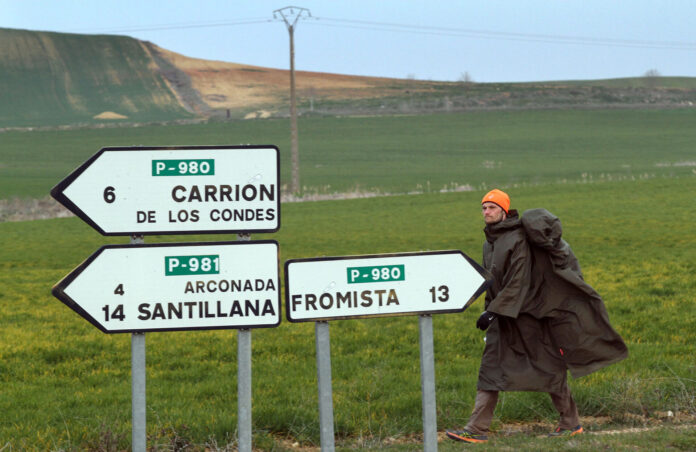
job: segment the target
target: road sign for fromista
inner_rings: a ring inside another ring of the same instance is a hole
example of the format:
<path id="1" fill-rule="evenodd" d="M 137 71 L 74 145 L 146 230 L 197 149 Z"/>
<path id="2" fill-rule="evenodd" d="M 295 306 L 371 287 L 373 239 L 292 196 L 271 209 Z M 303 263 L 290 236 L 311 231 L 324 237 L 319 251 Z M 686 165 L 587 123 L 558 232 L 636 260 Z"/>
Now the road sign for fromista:
<path id="1" fill-rule="evenodd" d="M 176 330 L 275 327 L 280 323 L 280 297 L 277 241 L 273 241 L 122 245 L 109 245 L 102 247 L 54 287 L 53 295 L 101 330 L 108 333 Z"/>
<path id="2" fill-rule="evenodd" d="M 275 146 L 194 146 L 190 147 L 139 147 L 103 148 L 51 190 L 51 196 L 104 235 L 258 232 L 273 232 L 278 230 L 280 222 L 279 153 Z"/>
<path id="3" fill-rule="evenodd" d="M 459 250 L 429 252 L 290 260 L 285 263 L 285 293 L 286 313 L 288 320 L 295 322 L 340 319 L 359 317 L 460 312 L 464 310 L 485 291 L 489 284 L 488 272 Z"/>

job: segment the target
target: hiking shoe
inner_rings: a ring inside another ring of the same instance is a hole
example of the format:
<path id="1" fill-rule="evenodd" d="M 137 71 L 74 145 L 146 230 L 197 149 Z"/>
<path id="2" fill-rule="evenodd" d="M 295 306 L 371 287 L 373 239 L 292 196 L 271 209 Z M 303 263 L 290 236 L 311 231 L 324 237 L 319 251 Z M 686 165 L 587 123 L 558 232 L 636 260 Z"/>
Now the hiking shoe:
<path id="1" fill-rule="evenodd" d="M 585 432 L 581 425 L 579 425 L 572 429 L 563 429 L 558 426 L 554 432 L 548 434 L 548 437 L 570 437 Z"/>
<path id="2" fill-rule="evenodd" d="M 446 436 L 454 440 L 466 442 L 471 443 L 487 443 L 488 439 L 487 435 L 477 435 L 465 429 L 463 430 L 454 431 L 452 430 L 446 430 Z"/>

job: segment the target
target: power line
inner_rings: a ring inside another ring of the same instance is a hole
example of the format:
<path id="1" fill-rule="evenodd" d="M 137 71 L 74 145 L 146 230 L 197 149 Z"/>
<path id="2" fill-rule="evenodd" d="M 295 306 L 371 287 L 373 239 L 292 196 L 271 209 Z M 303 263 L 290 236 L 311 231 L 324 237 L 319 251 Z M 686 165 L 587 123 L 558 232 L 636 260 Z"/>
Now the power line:
<path id="1" fill-rule="evenodd" d="M 201 28 L 224 27 L 240 25 L 245 25 L 262 23 L 277 22 L 278 20 L 270 18 L 255 18 L 251 19 L 242 19 L 235 21 L 215 21 L 192 23 L 183 23 L 137 26 L 132 26 L 109 28 L 102 28 L 82 29 L 70 30 L 74 32 L 113 33 L 127 32 L 144 31 L 177 30 L 182 29 Z"/>
<path id="2" fill-rule="evenodd" d="M 598 37 L 524 33 L 489 30 L 457 28 L 358 20 L 311 16 L 307 24 L 327 27 L 405 33 L 427 35 L 526 42 L 534 42 L 556 44 L 568 44 L 590 46 L 618 47 L 675 50 L 696 50 L 696 42 L 622 39 Z M 190 22 L 180 23 L 106 28 L 76 29 L 71 32 L 114 33 L 154 31 L 240 26 L 283 21 L 276 18 L 249 18 L 226 21 Z"/>
<path id="3" fill-rule="evenodd" d="M 536 34 L 469 29 L 377 22 L 318 17 L 316 22 L 308 22 L 308 24 L 333 27 L 380 31 L 446 36 L 455 36 L 471 38 L 506 40 L 529 42 L 604 46 L 688 50 L 696 50 L 695 42 L 631 40 L 627 39 L 598 38 L 579 36 L 555 35 Z"/>

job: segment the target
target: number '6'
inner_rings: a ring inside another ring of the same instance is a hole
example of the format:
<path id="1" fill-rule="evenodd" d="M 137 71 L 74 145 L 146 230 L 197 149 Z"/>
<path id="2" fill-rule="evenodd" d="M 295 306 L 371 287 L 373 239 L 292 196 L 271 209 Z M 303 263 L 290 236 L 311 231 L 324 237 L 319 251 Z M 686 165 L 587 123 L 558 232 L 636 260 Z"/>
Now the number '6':
<path id="1" fill-rule="evenodd" d="M 106 203 L 112 203 L 115 201 L 116 197 L 114 192 L 115 188 L 111 186 L 107 186 L 109 187 L 106 187 L 103 193 L 103 197 Z"/>

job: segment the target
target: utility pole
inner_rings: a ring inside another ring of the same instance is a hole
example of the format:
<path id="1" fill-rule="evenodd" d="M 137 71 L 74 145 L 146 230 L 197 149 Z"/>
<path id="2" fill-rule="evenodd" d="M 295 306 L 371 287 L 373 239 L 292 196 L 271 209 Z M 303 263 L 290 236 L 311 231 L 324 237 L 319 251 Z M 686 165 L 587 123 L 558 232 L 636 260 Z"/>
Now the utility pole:
<path id="1" fill-rule="evenodd" d="M 291 133 L 291 150 L 292 170 L 291 193 L 298 194 L 300 190 L 299 173 L 299 158 L 296 105 L 295 84 L 294 55 L 294 31 L 298 21 L 302 17 L 311 17 L 311 13 L 308 9 L 294 6 L 289 6 L 273 11 L 274 18 L 281 17 L 287 27 L 289 33 L 290 51 L 290 111 Z"/>

